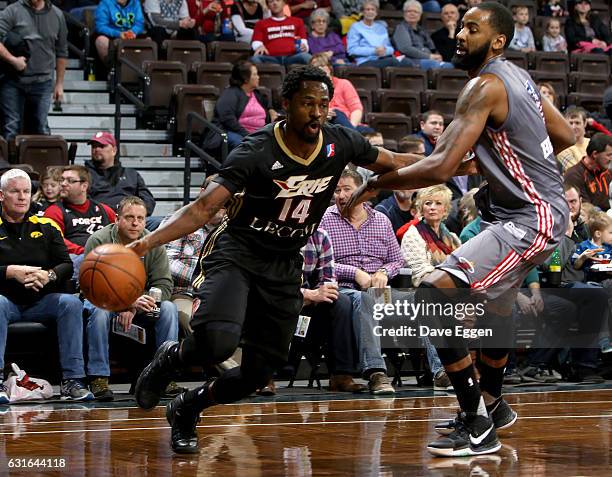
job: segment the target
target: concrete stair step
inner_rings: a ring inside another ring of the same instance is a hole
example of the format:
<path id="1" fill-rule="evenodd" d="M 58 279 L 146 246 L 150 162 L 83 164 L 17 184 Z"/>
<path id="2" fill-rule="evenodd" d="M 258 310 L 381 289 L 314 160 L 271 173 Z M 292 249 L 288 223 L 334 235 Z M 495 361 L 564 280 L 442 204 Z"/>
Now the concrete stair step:
<path id="1" fill-rule="evenodd" d="M 156 206 L 154 210 L 153 215 L 166 217 L 165 216 L 173 213 L 182 207 L 182 201 L 170 200 L 156 200 Z"/>
<path id="2" fill-rule="evenodd" d="M 73 58 L 69 58 L 67 61 L 67 68 L 70 69 L 77 69 L 81 68 L 80 61 L 79 59 Z"/>
<path id="3" fill-rule="evenodd" d="M 108 92 L 64 92 L 63 104 L 85 104 L 90 105 L 94 104 L 109 105 L 110 98 Z"/>
<path id="4" fill-rule="evenodd" d="M 93 81 L 73 80 L 69 80 L 64 82 L 64 91 L 109 91 L 109 87 L 108 82 L 104 81 Z"/>
<path id="5" fill-rule="evenodd" d="M 122 130 L 121 135 L 121 141 L 139 142 L 148 141 L 161 142 L 168 143 L 171 139 L 170 134 L 166 131 L 135 129 Z M 112 121 L 110 126 L 105 128 L 91 129 L 54 128 L 52 128 L 52 134 L 61 135 L 68 141 L 87 141 L 96 133 L 102 129 L 110 131 L 114 129 L 114 125 Z M 165 144 L 165 146 L 171 148 L 170 144 Z"/>
<path id="6" fill-rule="evenodd" d="M 85 79 L 84 76 L 84 71 L 81 69 L 67 69 L 65 72 L 64 81 L 82 81 Z"/>
<path id="7" fill-rule="evenodd" d="M 49 111 L 49 115 L 99 115 L 114 116 L 115 110 L 115 104 L 68 104 L 64 103 L 62 106 L 62 112 L 54 112 L 52 104 Z M 136 107 L 132 105 L 124 104 L 121 108 L 122 115 L 134 115 L 136 112 Z M 123 123 L 123 116 L 122 118 L 122 125 Z"/>
<path id="8" fill-rule="evenodd" d="M 138 167 L 140 173 L 144 180 L 145 184 L 151 187 L 160 187 L 164 186 L 173 187 L 182 187 L 183 181 L 183 171 L 159 170 L 143 170 Z M 203 182 L 206 176 L 201 172 L 192 172 L 191 184 L 195 186 L 200 186 Z"/>
<path id="9" fill-rule="evenodd" d="M 154 163 L 160 163 L 161 160 L 184 165 L 184 159 L 172 157 L 172 146 L 168 144 L 142 143 L 124 143 L 122 134 L 122 143 L 120 146 L 120 152 L 123 162 L 123 158 L 133 157 L 135 160 L 139 160 L 143 162 Z M 85 142 L 79 142 L 77 146 L 77 158 L 89 159 L 91 155 L 91 147 Z M 84 140 L 89 140 L 94 133 Z M 192 164 L 196 163 L 192 158 Z M 168 167 L 174 167 L 169 165 Z"/>
<path id="10" fill-rule="evenodd" d="M 109 130 L 114 128 L 114 116 L 83 116 L 51 115 L 48 117 L 49 127 L 53 130 L 63 128 L 71 129 L 73 128 L 78 132 L 83 130 L 83 128 L 101 130 Z M 125 130 L 134 130 L 136 127 L 136 117 L 126 117 L 122 119 L 121 125 L 122 137 Z"/>
<path id="11" fill-rule="evenodd" d="M 182 200 L 183 196 L 183 186 L 167 186 L 155 187 L 148 184 L 149 187 L 153 195 L 156 199 L 163 200 L 173 200 L 178 201 Z M 200 189 L 199 185 L 196 187 L 190 187 L 190 196 L 192 200 L 198 196 Z"/>

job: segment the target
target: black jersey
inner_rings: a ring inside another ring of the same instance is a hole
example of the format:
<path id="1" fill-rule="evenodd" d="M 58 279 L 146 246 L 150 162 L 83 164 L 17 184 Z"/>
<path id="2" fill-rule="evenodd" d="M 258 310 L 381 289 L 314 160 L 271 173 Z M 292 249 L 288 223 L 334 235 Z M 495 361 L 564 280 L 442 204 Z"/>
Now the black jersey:
<path id="1" fill-rule="evenodd" d="M 239 239 L 256 250 L 262 249 L 271 252 L 282 253 L 297 252 L 317 228 L 322 216 L 329 205 L 339 178 L 346 165 L 351 162 L 357 165 L 366 166 L 375 162 L 378 155 L 378 149 L 374 147 L 359 133 L 341 126 L 327 124 L 322 127 L 317 145 L 310 157 L 304 159 L 292 154 L 282 139 L 282 122 L 268 125 L 246 138 L 228 157 L 216 181 L 236 195 L 227 208 L 228 218 L 226 232 Z"/>

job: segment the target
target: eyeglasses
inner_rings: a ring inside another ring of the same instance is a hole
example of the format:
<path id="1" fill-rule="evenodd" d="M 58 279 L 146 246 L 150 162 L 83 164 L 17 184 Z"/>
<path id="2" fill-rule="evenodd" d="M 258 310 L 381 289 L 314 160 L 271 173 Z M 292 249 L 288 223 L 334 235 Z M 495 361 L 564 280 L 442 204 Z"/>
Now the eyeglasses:
<path id="1" fill-rule="evenodd" d="M 327 21 L 323 19 L 316 19 L 311 21 L 313 22 L 311 23 L 327 23 Z"/>
<path id="2" fill-rule="evenodd" d="M 86 182 L 83 180 L 70 179 L 62 178 L 61 181 L 61 183 L 67 182 L 68 183 L 72 185 L 72 184 Z"/>

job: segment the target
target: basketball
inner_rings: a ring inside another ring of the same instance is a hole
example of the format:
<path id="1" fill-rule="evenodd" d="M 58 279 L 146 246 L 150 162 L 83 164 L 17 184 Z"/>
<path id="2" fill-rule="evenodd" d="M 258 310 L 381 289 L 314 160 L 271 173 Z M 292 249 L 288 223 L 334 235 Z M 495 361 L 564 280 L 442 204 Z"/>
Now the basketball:
<path id="1" fill-rule="evenodd" d="M 144 291 L 146 276 L 144 266 L 141 260 L 134 252 L 119 244 L 104 244 L 97 247 L 86 256 L 80 268 L 80 287 L 85 297 L 96 306 L 111 311 L 122 311 L 129 307 Z"/>

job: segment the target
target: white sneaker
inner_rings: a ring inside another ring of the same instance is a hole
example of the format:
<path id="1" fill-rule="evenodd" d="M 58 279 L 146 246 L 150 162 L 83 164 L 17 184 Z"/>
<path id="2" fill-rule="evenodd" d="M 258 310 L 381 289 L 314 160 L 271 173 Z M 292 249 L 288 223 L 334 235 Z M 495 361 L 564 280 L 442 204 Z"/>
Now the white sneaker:
<path id="1" fill-rule="evenodd" d="M 0 405 L 5 404 L 9 404 L 10 400 L 7 393 L 7 389 L 6 388 L 2 382 L 0 382 Z"/>

